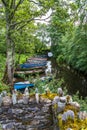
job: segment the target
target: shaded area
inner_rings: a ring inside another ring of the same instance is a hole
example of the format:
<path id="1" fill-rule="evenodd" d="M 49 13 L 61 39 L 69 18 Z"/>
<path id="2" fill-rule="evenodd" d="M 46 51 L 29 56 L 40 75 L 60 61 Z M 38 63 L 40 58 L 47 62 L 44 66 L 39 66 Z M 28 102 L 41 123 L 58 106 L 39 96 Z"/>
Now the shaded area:
<path id="1" fill-rule="evenodd" d="M 70 94 L 74 94 L 78 91 L 79 91 L 79 95 L 85 97 L 87 96 L 87 77 L 82 74 L 78 72 L 73 69 L 72 69 L 69 67 L 65 67 L 61 65 L 62 66 L 58 66 L 55 60 L 56 59 L 52 59 L 52 66 L 53 72 L 57 72 L 56 77 L 59 78 L 63 78 L 65 82 L 65 85 L 69 93 Z"/>

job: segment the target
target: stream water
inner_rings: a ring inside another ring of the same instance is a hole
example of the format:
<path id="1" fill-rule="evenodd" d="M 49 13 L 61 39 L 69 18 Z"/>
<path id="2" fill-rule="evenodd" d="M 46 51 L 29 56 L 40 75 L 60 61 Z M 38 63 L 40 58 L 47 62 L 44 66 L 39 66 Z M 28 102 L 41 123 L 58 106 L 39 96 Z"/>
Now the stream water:
<path id="1" fill-rule="evenodd" d="M 80 73 L 77 73 L 75 70 L 71 69 L 69 68 L 71 67 L 62 67 L 64 66 L 59 67 L 57 63 L 56 63 L 54 59 L 50 59 L 52 60 L 48 61 L 48 70 L 47 68 L 46 72 L 51 72 L 53 76 L 54 72 L 56 72 L 56 78 L 58 79 L 59 78 L 63 78 L 65 82 L 64 87 L 65 85 L 67 89 L 69 94 L 71 94 L 71 95 L 76 93 L 78 91 L 79 92 L 79 96 L 86 97 L 87 95 L 87 77 Z"/>

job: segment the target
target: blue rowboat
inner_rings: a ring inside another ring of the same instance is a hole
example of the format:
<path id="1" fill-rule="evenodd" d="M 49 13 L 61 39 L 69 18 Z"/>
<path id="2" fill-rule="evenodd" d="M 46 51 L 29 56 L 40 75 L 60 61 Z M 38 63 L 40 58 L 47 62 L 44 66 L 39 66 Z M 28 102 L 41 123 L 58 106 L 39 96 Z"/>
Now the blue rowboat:
<path id="1" fill-rule="evenodd" d="M 30 88 L 28 87 L 34 87 L 34 84 L 32 83 L 20 82 L 18 82 L 14 84 L 14 89 L 20 90 L 21 89 L 25 89 L 26 87 Z"/>
<path id="2" fill-rule="evenodd" d="M 33 64 L 29 63 L 23 63 L 25 64 L 20 64 L 20 68 L 28 68 L 41 67 L 46 66 L 46 63 Z"/>
<path id="3" fill-rule="evenodd" d="M 32 60 L 30 59 L 26 61 L 26 63 L 33 64 L 43 64 L 48 62 L 44 60 Z"/>

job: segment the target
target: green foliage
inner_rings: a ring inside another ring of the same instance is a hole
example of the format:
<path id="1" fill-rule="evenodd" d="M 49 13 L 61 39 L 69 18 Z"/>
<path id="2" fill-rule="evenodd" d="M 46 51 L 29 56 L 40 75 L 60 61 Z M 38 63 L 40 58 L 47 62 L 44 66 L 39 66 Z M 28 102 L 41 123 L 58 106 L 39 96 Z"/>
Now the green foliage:
<path id="1" fill-rule="evenodd" d="M 0 92 L 1 92 L 5 90 L 8 92 L 10 91 L 10 87 L 2 82 L 0 80 Z"/>
<path id="2" fill-rule="evenodd" d="M 4 73 L 5 67 L 5 65 L 6 59 L 4 54 L 0 54 L 0 60 L 1 58 L 0 65 L 0 81 L 2 78 Z"/>
<path id="3" fill-rule="evenodd" d="M 1 58 L 0 67 L 0 92 L 4 90 L 10 91 L 9 90 L 9 86 L 8 86 L 2 82 L 2 78 L 4 73 L 5 68 L 5 64 L 6 60 L 5 55 L 1 54 L 0 55 L 0 60 Z"/>
<path id="4" fill-rule="evenodd" d="M 86 15 L 87 10 L 86 9 L 86 0 L 82 1 L 82 0 L 77 1 L 73 1 L 68 3 L 68 1 L 64 2 L 67 4 L 64 4 L 62 0 L 61 1 L 61 5 L 60 7 L 60 3 L 56 2 L 54 12 L 51 21 L 50 28 L 49 26 L 51 40 L 52 42 L 52 48 L 51 46 L 54 55 L 57 59 L 57 61 L 59 64 L 63 64 L 63 63 L 71 66 L 75 69 L 78 69 L 80 71 L 85 71 L 83 72 L 87 73 L 87 59 L 86 61 L 87 53 L 87 33 Z M 57 3 L 57 7 L 56 5 Z M 67 5 L 69 6 L 66 6 Z"/>
<path id="5" fill-rule="evenodd" d="M 43 81 L 41 81 L 40 77 L 37 77 L 35 83 L 35 87 L 37 87 L 40 93 L 44 93 L 46 88 L 49 88 L 51 92 L 56 93 L 59 86 L 60 88 L 64 82 L 64 80 L 62 79 L 57 79 L 56 80 L 55 75 L 54 76 L 45 78 L 45 80 Z M 51 78 L 53 79 L 49 81 L 50 78 Z"/>
<path id="6" fill-rule="evenodd" d="M 51 38 L 52 47 L 51 48 L 53 52 L 55 57 L 57 57 L 57 56 L 60 52 L 60 48 L 59 44 L 61 41 L 63 35 L 65 35 L 65 33 L 71 26 L 70 20 L 69 19 L 69 15 L 67 11 L 67 8 L 64 8 L 64 5 L 60 2 L 61 3 L 56 2 L 53 15 L 52 16 L 51 21 L 48 28 L 48 31 Z"/>
<path id="7" fill-rule="evenodd" d="M 87 54 L 87 44 L 86 46 L 87 42 L 86 43 L 87 39 L 87 33 L 85 27 L 86 29 L 86 25 L 82 26 L 84 27 L 79 27 L 74 30 L 73 31 L 70 35 L 68 32 L 67 32 L 65 36 L 62 37 L 62 42 L 59 44 L 60 48 L 60 53 L 57 59 L 57 60 L 60 64 L 60 60 L 62 59 L 62 63 L 64 62 L 72 66 L 73 68 L 78 69 L 81 71 L 83 71 L 87 72 L 86 69 L 87 71 L 87 65 L 86 67 L 87 62 L 86 58 Z"/>
<path id="8" fill-rule="evenodd" d="M 81 98 L 79 98 L 79 92 L 77 92 L 77 93 L 73 95 L 73 100 L 78 102 L 80 105 L 80 110 L 83 111 L 87 111 L 87 98 L 86 96 L 84 100 L 81 96 Z"/>

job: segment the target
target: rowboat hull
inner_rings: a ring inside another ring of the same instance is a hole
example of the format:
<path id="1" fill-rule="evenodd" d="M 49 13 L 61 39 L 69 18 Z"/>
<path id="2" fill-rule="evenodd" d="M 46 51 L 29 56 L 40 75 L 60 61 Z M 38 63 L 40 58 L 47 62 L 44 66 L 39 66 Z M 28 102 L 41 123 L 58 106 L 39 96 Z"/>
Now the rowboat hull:
<path id="1" fill-rule="evenodd" d="M 46 63 L 35 64 L 23 63 L 25 64 L 20 64 L 20 68 L 28 68 L 41 67 L 46 66 Z"/>
<path id="2" fill-rule="evenodd" d="M 19 70 L 14 72 L 14 74 L 26 74 L 24 75 L 30 74 L 34 74 L 41 73 L 45 72 L 44 69 L 39 69 L 37 70 Z"/>
<path id="3" fill-rule="evenodd" d="M 14 84 L 14 89 L 18 90 L 23 89 L 27 88 L 26 87 L 30 88 L 28 87 L 34 87 L 34 84 L 30 83 L 20 82 Z"/>

